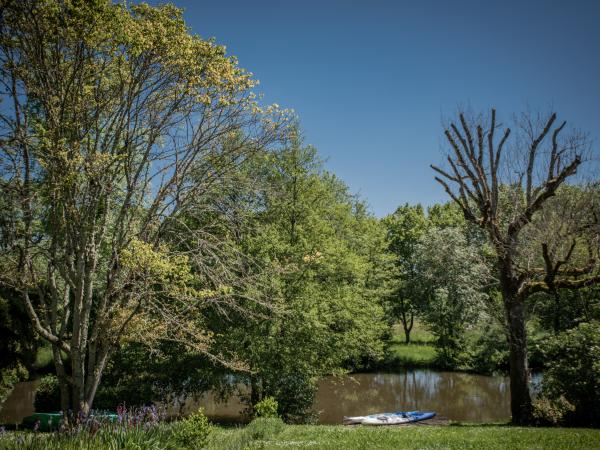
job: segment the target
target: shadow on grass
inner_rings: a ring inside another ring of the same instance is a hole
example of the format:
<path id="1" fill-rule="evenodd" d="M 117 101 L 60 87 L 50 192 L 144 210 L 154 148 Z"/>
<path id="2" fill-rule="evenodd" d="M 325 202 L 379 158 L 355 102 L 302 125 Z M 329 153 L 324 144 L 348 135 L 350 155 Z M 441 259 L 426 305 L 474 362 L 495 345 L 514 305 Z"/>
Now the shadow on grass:
<path id="1" fill-rule="evenodd" d="M 460 422 L 449 422 L 449 426 L 453 427 L 468 428 L 475 428 L 496 427 L 513 427 L 512 422 L 498 422 L 482 423 Z"/>

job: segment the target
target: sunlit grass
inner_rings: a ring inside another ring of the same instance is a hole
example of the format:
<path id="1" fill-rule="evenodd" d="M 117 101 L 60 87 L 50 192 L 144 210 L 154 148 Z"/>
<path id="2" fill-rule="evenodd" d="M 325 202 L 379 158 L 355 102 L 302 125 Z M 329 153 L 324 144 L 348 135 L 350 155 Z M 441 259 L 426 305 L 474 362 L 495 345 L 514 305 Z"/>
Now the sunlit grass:
<path id="1" fill-rule="evenodd" d="M 427 329 L 424 325 L 416 321 L 411 332 L 411 342 L 406 345 L 404 332 L 402 327 L 399 323 L 393 327 L 393 335 L 388 348 L 387 359 L 386 363 L 391 366 L 419 367 L 432 366 L 436 357 L 436 350 L 433 345 L 434 337 Z"/>
<path id="2" fill-rule="evenodd" d="M 585 429 L 527 428 L 504 426 L 483 426 L 479 425 L 455 427 L 451 426 L 374 427 L 314 426 L 293 426 L 287 425 L 280 431 L 265 433 L 258 439 L 252 439 L 253 433 L 249 433 L 243 428 L 217 428 L 210 439 L 209 449 L 226 449 L 259 448 L 263 449 L 304 448 L 339 450 L 366 449 L 510 449 L 568 449 L 597 448 L 600 441 L 600 430 Z"/>
<path id="3" fill-rule="evenodd" d="M 402 344 L 395 344 L 389 348 L 388 358 L 390 362 L 394 362 L 399 365 L 412 366 L 419 366 L 419 367 L 432 365 L 434 363 L 436 356 L 436 351 L 435 347 L 428 345 Z"/>
<path id="4" fill-rule="evenodd" d="M 411 331 L 410 336 L 410 343 L 415 345 L 424 344 L 432 344 L 435 338 L 433 334 L 428 330 L 426 326 L 417 320 L 416 320 Z M 392 339 L 393 343 L 401 344 L 405 344 L 405 336 L 404 331 L 401 324 L 395 324 L 392 329 L 393 334 Z"/>

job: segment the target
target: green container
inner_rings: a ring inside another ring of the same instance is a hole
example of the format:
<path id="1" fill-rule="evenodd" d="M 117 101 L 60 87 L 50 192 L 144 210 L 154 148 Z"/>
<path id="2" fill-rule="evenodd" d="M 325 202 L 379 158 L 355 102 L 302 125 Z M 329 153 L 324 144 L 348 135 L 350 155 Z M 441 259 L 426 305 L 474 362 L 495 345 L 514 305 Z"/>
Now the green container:
<path id="1" fill-rule="evenodd" d="M 38 431 L 54 431 L 58 430 L 63 416 L 61 412 L 52 412 L 50 413 L 34 413 L 33 415 L 25 417 L 22 422 L 22 426 L 29 428 L 34 428 L 37 421 L 39 421 Z M 91 416 L 105 422 L 116 422 L 118 419 L 118 415 L 114 413 L 106 412 L 104 413 L 99 413 L 91 414 Z"/>

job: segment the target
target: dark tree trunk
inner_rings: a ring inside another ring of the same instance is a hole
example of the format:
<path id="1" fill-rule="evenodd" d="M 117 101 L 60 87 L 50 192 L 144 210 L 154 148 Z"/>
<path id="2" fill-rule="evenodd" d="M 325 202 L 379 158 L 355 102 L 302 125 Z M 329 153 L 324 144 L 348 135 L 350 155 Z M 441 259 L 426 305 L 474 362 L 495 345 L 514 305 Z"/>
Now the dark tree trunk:
<path id="1" fill-rule="evenodd" d="M 250 403 L 252 408 L 260 401 L 262 396 L 260 386 L 259 388 L 260 383 L 257 377 L 253 376 L 251 376 L 250 383 Z"/>
<path id="2" fill-rule="evenodd" d="M 412 330 L 414 323 L 414 313 L 411 311 L 409 314 L 410 318 L 407 318 L 406 312 L 404 310 L 401 317 L 405 336 L 405 343 L 408 344 L 410 343 L 410 334 Z"/>
<path id="3" fill-rule="evenodd" d="M 61 411 L 65 412 L 70 409 L 70 387 L 67 376 L 64 361 L 63 363 L 60 347 L 53 345 L 52 348 L 53 360 L 59 384 L 60 400 L 60 407 Z"/>
<path id="4" fill-rule="evenodd" d="M 524 304 L 523 300 L 513 296 L 505 299 L 506 311 L 508 327 L 510 377 L 511 405 L 512 423 L 519 425 L 526 425 L 531 422 L 532 404 L 529 389 L 529 375 L 527 355 Z"/>

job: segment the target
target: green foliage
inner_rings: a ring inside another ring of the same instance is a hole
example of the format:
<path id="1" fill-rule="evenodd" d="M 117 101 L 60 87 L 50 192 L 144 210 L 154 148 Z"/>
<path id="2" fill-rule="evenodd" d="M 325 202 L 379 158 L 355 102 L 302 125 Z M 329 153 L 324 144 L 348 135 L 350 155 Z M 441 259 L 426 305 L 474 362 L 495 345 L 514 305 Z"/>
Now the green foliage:
<path id="1" fill-rule="evenodd" d="M 0 91 L 0 102 L 15 106 L 0 111 L 4 128 L 0 159 L 16 161 L 0 175 L 0 218 L 2 283 L 19 287 L 18 298 L 28 306 L 30 332 L 34 327 L 45 340 L 68 354 L 64 370 L 58 367 L 57 372 L 73 391 L 71 407 L 87 409 L 90 400 L 77 401 L 78 392 L 96 392 L 90 387 L 101 379 L 106 359 L 124 343 L 135 342 L 159 346 L 162 341 L 178 342 L 197 355 L 210 353 L 211 336 L 203 319 L 204 307 L 211 300 L 234 300 L 230 284 L 242 276 L 232 261 L 214 256 L 222 237 L 203 229 L 190 239 L 190 233 L 175 235 L 176 225 L 195 207 L 207 207 L 206 193 L 249 155 L 269 147 L 284 136 L 288 115 L 275 105 L 262 107 L 251 90 L 257 83 L 219 44 L 192 34 L 183 19 L 182 10 L 170 4 L 155 6 L 111 1 L 27 0 L 2 3 L 2 26 L 0 30 L 0 70 L 12 83 L 13 88 Z M 238 135 L 243 145 L 223 149 L 224 136 Z M 207 269 L 216 258 L 227 270 Z M 179 245 L 189 238 L 195 245 L 184 249 Z M 74 269 L 72 261 L 86 261 Z"/>
<path id="2" fill-rule="evenodd" d="M 15 384 L 26 379 L 34 365 L 33 357 L 37 344 L 27 316 L 16 292 L 10 289 L 4 289 L 0 287 L 0 404 L 6 399 Z"/>
<path id="3" fill-rule="evenodd" d="M 54 375 L 47 375 L 42 377 L 36 390 L 34 405 L 36 412 L 52 412 L 60 410 L 60 394 L 58 378 Z"/>
<path id="4" fill-rule="evenodd" d="M 46 372 L 54 370 L 53 361 L 53 356 L 52 349 L 49 345 L 45 345 L 38 348 L 36 353 L 35 358 L 34 366 L 37 372 L 44 371 Z"/>
<path id="5" fill-rule="evenodd" d="M 182 450 L 202 448 L 206 446 L 209 432 L 205 426 L 200 433 L 191 428 L 186 428 L 185 438 L 181 438 L 180 422 L 172 424 L 165 423 L 150 427 L 137 426 L 133 427 L 101 427 L 97 429 L 85 429 L 69 433 L 40 433 L 30 432 L 8 433 L 0 436 L 0 450 L 11 450 L 15 448 L 33 450 L 44 450 L 48 449 L 63 450 L 120 450 L 124 449 L 147 450 Z"/>
<path id="6" fill-rule="evenodd" d="M 576 407 L 567 401 L 564 396 L 560 396 L 554 399 L 550 399 L 542 395 L 533 400 L 533 414 L 534 423 L 541 426 L 557 426 L 564 423 L 566 414 L 574 412 Z"/>
<path id="7" fill-rule="evenodd" d="M 240 197 L 254 205 L 254 213 L 245 216 L 251 233 L 240 236 L 239 241 L 232 243 L 263 265 L 265 275 L 245 293 L 246 298 L 267 299 L 275 308 L 266 311 L 271 319 L 255 321 L 232 313 L 229 324 L 215 317 L 215 335 L 220 348 L 226 349 L 248 364 L 254 375 L 243 377 L 252 388 L 247 400 L 250 408 L 264 397 L 271 396 L 277 400 L 281 416 L 290 423 L 311 420 L 316 381 L 321 376 L 350 368 L 359 368 L 383 357 L 382 336 L 386 330 L 381 303 L 382 292 L 385 288 L 385 230 L 376 219 L 365 212 L 364 206 L 349 194 L 348 189 L 339 179 L 323 171 L 315 149 L 303 145 L 298 135 L 292 135 L 287 147 L 247 164 L 248 177 L 261 189 L 250 189 Z M 255 311 L 265 315 L 265 309 L 257 305 Z"/>
<path id="8" fill-rule="evenodd" d="M 278 417 L 278 403 L 273 397 L 267 396 L 260 401 L 254 405 L 255 417 L 269 418 Z"/>
<path id="9" fill-rule="evenodd" d="M 480 327 L 468 344 L 468 350 L 470 354 L 469 365 L 471 370 L 481 373 L 492 373 L 498 371 L 507 371 L 508 367 L 508 342 L 503 327 L 495 321 L 485 321 Z"/>
<path id="10" fill-rule="evenodd" d="M 438 228 L 445 228 L 449 227 L 454 228 L 460 228 L 464 229 L 469 227 L 459 206 L 453 202 L 446 202 L 448 203 L 435 204 L 428 208 L 428 219 L 431 226 Z"/>
<path id="11" fill-rule="evenodd" d="M 98 390 L 94 404 L 94 408 L 114 410 L 120 404 L 140 406 L 183 396 L 197 395 L 216 387 L 224 391 L 229 388 L 223 375 L 225 370 L 214 366 L 205 356 L 189 350 L 180 343 L 161 341 L 151 350 L 148 346 L 138 343 L 126 343 L 121 349 L 109 362 L 105 370 L 103 381 Z"/>
<path id="12" fill-rule="evenodd" d="M 562 396 L 566 401 L 574 406 L 574 410 L 566 413 L 564 419 L 566 424 L 584 426 L 600 426 L 600 322 L 592 322 L 587 324 L 581 324 L 577 327 L 562 333 L 548 340 L 545 350 L 546 356 L 546 368 L 543 379 L 542 388 L 543 395 L 556 404 Z"/>
<path id="13" fill-rule="evenodd" d="M 272 438 L 276 436 L 285 428 L 285 424 L 280 418 L 272 417 L 269 418 L 265 417 L 255 419 L 243 430 L 248 433 L 251 440 L 263 440 Z"/>
<path id="14" fill-rule="evenodd" d="M 2 404 L 10 394 L 13 388 L 16 383 L 23 380 L 27 377 L 28 373 L 26 369 L 18 362 L 14 366 L 10 367 L 4 367 L 0 368 L 0 411 L 2 407 Z"/>
<path id="15" fill-rule="evenodd" d="M 212 426 L 201 410 L 200 410 L 183 419 L 173 424 L 171 431 L 173 440 L 179 445 L 186 449 L 199 449 L 204 447 L 212 430 Z"/>
<path id="16" fill-rule="evenodd" d="M 391 272 L 391 289 L 385 303 L 388 315 L 393 319 L 398 320 L 402 323 L 405 335 L 405 342 L 409 343 L 415 316 L 424 300 L 422 291 L 419 287 L 419 276 L 416 270 L 416 250 L 422 236 L 430 225 L 421 205 L 411 206 L 407 204 L 397 208 L 395 212 L 382 220 L 387 229 L 388 250 L 393 259 L 394 266 Z"/>
<path id="17" fill-rule="evenodd" d="M 547 330 L 555 333 L 562 332 L 577 326 L 578 324 L 600 319 L 600 289 L 597 287 L 590 287 L 574 291 L 560 289 L 554 294 L 539 293 L 531 298 L 532 304 L 536 315 L 539 319 L 542 326 Z"/>
<path id="18" fill-rule="evenodd" d="M 427 302 L 422 309 L 422 317 L 436 337 L 437 363 L 440 367 L 453 368 L 465 364 L 468 360 L 465 333 L 481 316 L 483 301 L 487 296 L 483 293 L 483 287 L 489 277 L 489 270 L 477 247 L 468 242 L 463 230 L 452 227 L 448 228 L 432 228 L 424 234 L 418 246 L 416 261 L 422 290 L 427 296 Z"/>

